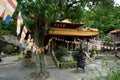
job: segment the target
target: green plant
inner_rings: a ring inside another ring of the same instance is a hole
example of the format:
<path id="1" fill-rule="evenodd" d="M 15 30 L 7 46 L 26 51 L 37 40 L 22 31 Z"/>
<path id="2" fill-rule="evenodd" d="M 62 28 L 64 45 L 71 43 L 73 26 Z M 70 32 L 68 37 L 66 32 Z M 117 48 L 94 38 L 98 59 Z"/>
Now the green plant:
<path id="1" fill-rule="evenodd" d="M 94 54 L 97 52 L 97 48 L 93 48 L 89 51 Z"/>
<path id="2" fill-rule="evenodd" d="M 13 52 L 14 48 L 14 46 L 10 44 L 8 44 L 3 48 L 8 54 L 9 52 L 9 54 Z"/>
<path id="3" fill-rule="evenodd" d="M 31 58 L 32 56 L 32 55 L 31 51 L 27 51 L 24 55 L 24 58 Z"/>
<path id="4" fill-rule="evenodd" d="M 59 45 L 58 50 L 56 54 L 56 58 L 57 56 L 58 60 L 63 56 L 68 56 L 69 54 L 68 50 L 64 47 L 60 46 Z"/>
<path id="5" fill-rule="evenodd" d="M 72 68 L 76 67 L 77 62 L 75 61 L 71 62 L 60 62 L 59 64 L 60 68 Z"/>
<path id="6" fill-rule="evenodd" d="M 21 55 L 20 53 L 17 58 L 19 59 L 17 60 L 21 60 L 23 57 L 22 53 Z"/>
<path id="7" fill-rule="evenodd" d="M 111 70 L 113 71 L 109 72 L 110 73 L 106 75 L 108 76 L 103 76 L 105 77 L 101 76 L 97 77 L 94 79 L 92 80 L 119 80 L 120 78 L 119 74 L 120 76 L 120 71 Z"/>
<path id="8" fill-rule="evenodd" d="M 107 46 L 114 47 L 115 45 L 115 41 L 112 39 L 106 36 L 103 38 L 102 44 L 105 46 Z"/>
<path id="9" fill-rule="evenodd" d="M 72 54 L 74 61 L 77 61 L 77 57 L 78 53 L 77 51 L 75 52 L 72 53 Z"/>
<path id="10" fill-rule="evenodd" d="M 97 48 L 92 48 L 90 51 L 90 57 L 92 58 L 97 52 L 98 51 Z"/>

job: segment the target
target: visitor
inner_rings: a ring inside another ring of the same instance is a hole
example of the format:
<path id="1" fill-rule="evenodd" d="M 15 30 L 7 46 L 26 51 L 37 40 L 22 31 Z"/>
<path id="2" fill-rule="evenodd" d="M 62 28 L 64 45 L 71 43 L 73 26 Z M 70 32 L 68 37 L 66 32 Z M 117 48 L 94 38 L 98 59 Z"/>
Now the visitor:
<path id="1" fill-rule="evenodd" d="M 78 68 L 82 68 L 84 72 L 85 68 L 85 64 L 86 54 L 83 52 L 82 47 L 79 51 L 79 54 L 77 56 L 77 71 L 78 69 Z"/>

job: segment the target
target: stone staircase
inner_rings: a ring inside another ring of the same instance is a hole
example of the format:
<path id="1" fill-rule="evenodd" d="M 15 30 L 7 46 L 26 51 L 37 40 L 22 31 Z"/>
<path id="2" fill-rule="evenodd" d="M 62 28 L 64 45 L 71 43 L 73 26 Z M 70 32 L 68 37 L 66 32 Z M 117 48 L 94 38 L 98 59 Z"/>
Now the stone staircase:
<path id="1" fill-rule="evenodd" d="M 45 57 L 46 57 L 47 67 L 48 69 L 52 69 L 57 68 L 53 59 L 51 54 L 46 54 Z"/>

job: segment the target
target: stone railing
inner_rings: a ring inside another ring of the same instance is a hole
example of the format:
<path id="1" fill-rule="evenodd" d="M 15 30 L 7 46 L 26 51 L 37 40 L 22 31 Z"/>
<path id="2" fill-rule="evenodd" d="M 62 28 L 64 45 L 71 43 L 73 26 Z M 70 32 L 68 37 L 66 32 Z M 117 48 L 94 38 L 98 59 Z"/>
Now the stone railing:
<path id="1" fill-rule="evenodd" d="M 59 62 L 56 57 L 54 52 L 51 53 L 51 54 L 53 58 L 54 62 L 55 60 L 55 64 L 59 69 Z"/>

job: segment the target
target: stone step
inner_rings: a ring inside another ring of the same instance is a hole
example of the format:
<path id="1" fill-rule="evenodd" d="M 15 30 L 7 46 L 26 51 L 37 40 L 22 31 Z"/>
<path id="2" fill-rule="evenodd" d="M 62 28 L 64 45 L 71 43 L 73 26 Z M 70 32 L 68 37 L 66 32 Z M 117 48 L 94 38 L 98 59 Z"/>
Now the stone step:
<path id="1" fill-rule="evenodd" d="M 54 65 L 49 65 L 51 64 L 47 65 L 48 70 L 49 69 L 53 69 L 57 67 Z"/>
<path id="2" fill-rule="evenodd" d="M 47 63 L 47 67 L 48 69 L 52 69 L 56 68 L 56 66 L 51 55 L 45 55 Z"/>

